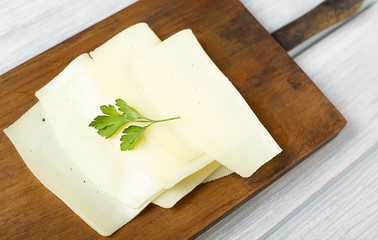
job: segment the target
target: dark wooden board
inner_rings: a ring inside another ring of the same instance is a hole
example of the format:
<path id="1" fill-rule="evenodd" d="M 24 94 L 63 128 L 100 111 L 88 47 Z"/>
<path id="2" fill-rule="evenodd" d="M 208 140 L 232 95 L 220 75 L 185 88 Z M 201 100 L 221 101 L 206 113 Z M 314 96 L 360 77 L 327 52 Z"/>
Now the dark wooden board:
<path id="1" fill-rule="evenodd" d="M 149 206 L 137 217 L 110 237 L 116 239 L 180 239 L 192 237 L 219 219 L 224 214 L 253 196 L 302 160 L 306 156 L 330 139 L 346 124 L 345 120 L 335 108 L 278 44 L 260 25 L 238 1 L 234 0 L 150 0 L 142 0 L 69 39 L 3 75 L 0 78 L 0 130 L 6 128 L 38 101 L 33 94 L 60 72 L 70 61 L 83 52 L 88 52 L 103 43 L 113 35 L 134 24 L 143 21 L 148 23 L 162 40 L 178 31 L 187 28 L 191 28 L 211 58 L 242 94 L 255 113 L 284 150 L 281 154 L 258 170 L 252 177 L 244 179 L 234 175 L 200 186 L 171 209 L 166 210 L 155 206 Z M 45 188 L 30 172 L 5 134 L 1 131 L 0 138 L 0 239 L 95 239 L 101 237 L 88 226 L 61 201 Z"/>

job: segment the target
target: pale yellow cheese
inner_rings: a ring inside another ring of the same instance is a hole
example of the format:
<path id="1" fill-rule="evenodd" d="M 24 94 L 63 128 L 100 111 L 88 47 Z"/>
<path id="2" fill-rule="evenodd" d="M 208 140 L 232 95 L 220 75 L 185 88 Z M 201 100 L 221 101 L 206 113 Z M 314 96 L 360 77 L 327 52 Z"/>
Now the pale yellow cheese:
<path id="1" fill-rule="evenodd" d="M 106 101 L 106 91 L 100 91 L 104 88 L 101 85 L 91 84 L 95 78 L 99 77 L 96 67 L 89 55 L 83 54 L 73 61 L 66 69 L 47 85 L 36 93 L 48 116 L 55 131 L 65 150 L 75 164 L 80 168 L 82 172 L 105 192 L 134 208 L 139 208 L 152 199 L 163 190 L 160 186 L 156 184 L 146 176 L 135 169 L 116 146 L 110 141 L 99 136 L 93 128 L 89 128 L 88 126 L 95 116 L 94 111 L 83 99 L 82 95 L 76 87 L 84 84 L 87 88 L 86 94 L 87 98 L 91 97 L 92 103 L 98 106 Z"/>
<path id="2" fill-rule="evenodd" d="M 189 176 L 171 188 L 165 191 L 151 202 L 163 208 L 171 208 L 181 199 L 188 194 L 200 184 L 212 173 L 221 165 L 214 161 L 208 165 L 197 172 Z"/>
<path id="3" fill-rule="evenodd" d="M 12 125 L 4 131 L 11 140 L 19 153 L 28 167 L 41 183 L 63 201 L 66 205 L 89 225 L 100 234 L 104 236 L 109 236 L 140 213 L 147 203 L 137 209 L 133 209 L 107 194 L 103 191 L 84 174 L 69 157 L 61 145 L 51 125 L 50 119 L 46 114 L 40 103 L 37 103 Z"/>
<path id="4" fill-rule="evenodd" d="M 241 95 L 211 60 L 202 48 L 193 34 L 190 30 L 184 30 L 165 40 L 139 59 L 133 66 L 134 73 L 142 83 L 146 92 L 151 95 L 162 113 L 168 116 L 175 116 L 180 115 L 182 119 L 172 122 L 187 138 L 199 148 L 220 163 L 243 177 L 248 177 L 265 163 L 281 152 L 281 149 L 260 122 Z"/>
<path id="5" fill-rule="evenodd" d="M 40 181 L 60 198 L 85 221 L 103 236 L 109 235 L 136 216 L 151 201 L 160 206 L 167 208 L 171 207 L 203 181 L 211 181 L 234 171 L 244 177 L 250 176 L 258 168 L 280 152 L 280 148 L 259 121 L 242 97 L 201 48 L 191 31 L 185 30 L 160 43 L 159 39 L 146 24 L 142 23 L 133 26 L 117 35 L 102 46 L 90 53 L 93 59 L 87 53 L 80 56 L 52 81 L 36 93 L 41 102 L 36 105 L 6 131 L 27 165 Z M 157 119 L 181 116 L 181 119 L 149 127 L 134 151 L 120 152 L 119 145 L 120 132 L 111 140 L 100 137 L 88 124 L 99 114 L 99 105 L 113 104 L 116 98 L 122 98 L 140 112 L 150 118 Z"/>
<path id="6" fill-rule="evenodd" d="M 160 113 L 155 105 L 154 100 L 147 94 L 133 75 L 130 69 L 132 63 L 154 46 L 159 44 L 161 41 L 153 32 L 146 23 L 139 23 L 118 34 L 89 54 L 97 65 L 112 93 L 113 99 L 121 98 L 136 109 L 143 115 L 153 119 L 162 119 L 176 116 L 166 116 Z M 150 141 L 167 151 L 174 156 L 171 160 L 173 164 L 182 165 L 187 163 L 203 154 L 203 152 L 195 146 L 184 136 L 183 136 L 171 122 L 160 123 L 158 127 L 149 128 L 144 135 Z"/>
<path id="7" fill-rule="evenodd" d="M 233 171 L 222 165 L 219 167 L 207 177 L 203 180 L 203 183 L 205 183 L 219 179 L 232 174 L 233 173 L 234 173 Z"/>
<path id="8" fill-rule="evenodd" d="M 99 69 L 102 77 L 93 78 L 95 85 L 102 86 L 97 93 L 92 88 L 88 89 L 85 84 L 76 84 L 77 89 L 80 91 L 84 101 L 93 114 L 93 118 L 100 114 L 98 100 L 102 98 L 95 95 L 106 95 L 107 99 L 113 99 L 122 98 L 130 105 L 149 118 L 158 119 L 170 117 L 162 115 L 158 112 L 153 101 L 150 96 L 145 94 L 139 83 L 135 78 L 130 69 L 131 64 L 160 41 L 152 31 L 146 24 L 142 23 L 131 27 L 117 35 L 95 50 L 90 53 Z M 170 188 L 188 176 L 196 172 L 214 160 L 208 156 L 202 156 L 203 152 L 196 147 L 169 122 L 164 122 L 149 127 L 133 151 L 126 151 L 122 153 L 139 171 L 144 173 L 163 188 Z M 111 138 L 118 148 L 120 144 L 120 138 L 121 132 L 117 135 Z M 109 103 L 106 101 L 101 104 Z"/>

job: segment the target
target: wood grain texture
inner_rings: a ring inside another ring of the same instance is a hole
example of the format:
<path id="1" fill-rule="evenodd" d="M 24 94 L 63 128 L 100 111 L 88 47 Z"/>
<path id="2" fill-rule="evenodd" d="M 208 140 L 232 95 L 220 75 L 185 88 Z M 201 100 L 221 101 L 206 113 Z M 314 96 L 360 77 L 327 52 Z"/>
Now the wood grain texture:
<path id="1" fill-rule="evenodd" d="M 136 0 L 35 0 L 31 1 L 27 0 L 1 0 L 0 5 L 0 74 L 2 74 L 63 41 L 133 3 Z M 264 27 L 268 32 L 272 32 L 280 28 L 294 20 L 310 10 L 323 1 L 320 0 L 240 0 L 245 6 Z M 373 0 L 364 0 L 367 2 Z"/>
<path id="2" fill-rule="evenodd" d="M 352 167 L 351 162 L 357 161 L 376 139 L 377 133 L 372 126 L 372 118 L 377 107 L 371 97 L 377 82 L 374 69 L 378 69 L 378 64 L 373 62 L 377 46 L 378 33 L 371 30 L 377 28 L 369 17 L 378 15 L 377 6 L 375 11 L 369 9 L 352 21 L 348 22 L 329 37 L 312 47 L 319 39 L 312 41 L 305 52 L 296 61 L 331 100 L 349 121 L 347 127 L 333 140 L 283 176 L 277 181 L 250 200 L 204 234 L 200 239 L 255 239 L 259 236 L 265 236 L 265 232 L 278 227 L 287 219 L 295 216 L 297 210 L 305 207 L 312 195 L 316 195 L 318 191 L 326 191 L 329 182 L 341 172 Z M 103 1 L 97 0 L 65 0 L 63 5 L 61 0 L 37 0 L 33 1 L 15 0 L 2 0 L 0 4 L 0 29 L 9 28 L 8 34 L 0 34 L 0 74 L 9 68 L 9 59 L 17 65 L 85 28 L 84 21 L 91 25 L 104 17 L 109 9 L 121 9 L 120 1 L 116 0 Z M 274 30 L 295 19 L 321 2 L 321 0 L 243 0 L 241 1 L 266 29 Z M 361 234 L 366 228 L 374 230 L 374 221 L 364 221 L 362 225 L 357 219 L 350 219 L 354 226 L 352 232 Z M 328 228 L 328 233 L 350 231 L 347 226 L 343 226 Z M 308 232 L 317 233 L 317 225 L 300 229 L 303 233 Z M 327 212 L 338 211 L 337 206 L 329 205 Z M 320 227 L 329 223 L 327 218 L 320 222 L 315 221 Z M 342 186 L 339 190 L 340 197 L 347 190 Z M 87 11 L 82 6 L 91 4 L 91 10 Z M 345 214 L 354 210 L 346 207 Z M 49 14 L 37 11 L 44 8 Z M 370 91 L 369 98 L 363 97 Z M 338 51 L 332 50 L 337 45 Z M 360 84 L 362 78 L 365 84 Z M 316 212 L 320 217 L 322 212 Z M 352 202 L 354 198 L 347 198 Z M 345 69 L 350 70 L 344 74 Z M 364 5 L 369 1 L 364 0 Z"/>
<path id="3" fill-rule="evenodd" d="M 0 0 L 0 75 L 63 41 L 111 15 L 135 2 L 137 0 L 60 0 L 56 1 L 46 0 Z"/>
<path id="4" fill-rule="evenodd" d="M 74 35 L 135 2 L 135 0 L 37 0 L 31 1 L 27 0 L 2 0 L 0 3 L 0 53 L 0 75 L 48 49 L 56 45 Z M 269 32 L 273 32 L 296 19 L 312 9 L 322 2 L 322 0 L 240 0 L 244 5 L 264 27 Z M 362 9 L 366 5 L 377 0 L 365 0 Z"/>
<path id="5" fill-rule="evenodd" d="M 266 30 L 271 33 L 281 28 L 287 24 L 297 19 L 317 6 L 325 0 L 305 0 L 307 1 L 299 0 L 240 0 L 244 5 L 253 15 Z"/>
<path id="6" fill-rule="evenodd" d="M 232 213 L 202 235 L 199 239 L 257 239 L 267 237 L 274 231 L 285 231 L 287 226 L 285 223 L 295 216 L 311 202 L 311 198 L 319 193 L 327 190 L 328 184 L 342 172 L 352 170 L 355 162 L 359 161 L 365 153 L 377 143 L 378 131 L 378 32 L 370 30 L 378 28 L 378 5 L 377 3 L 360 14 L 352 20 L 295 58 L 296 63 L 306 72 L 313 81 L 341 112 L 348 122 L 346 126 L 333 140 L 311 155 L 303 162 L 297 166 L 245 204 Z M 323 216 L 336 214 L 340 211 L 339 206 L 325 202 L 330 207 L 325 211 L 318 211 L 308 217 L 317 224 L 308 226 L 298 221 L 289 226 L 294 229 L 296 224 L 301 225 L 301 233 L 321 234 L 325 225 L 332 225 L 327 231 L 326 239 L 336 232 L 340 235 L 352 230 L 341 225 L 334 225 L 334 221 L 325 217 L 322 222 L 317 220 Z M 366 229 L 373 228 L 377 234 L 375 227 L 376 220 L 360 222 L 359 219 L 349 219 L 353 225 L 353 234 L 362 234 Z M 353 202 L 364 199 L 367 203 L 372 195 L 361 195 L 358 200 L 353 197 L 347 199 L 351 204 L 341 210 L 347 215 L 354 212 Z M 339 187 L 340 202 L 345 201 L 342 198 L 344 191 L 351 191 L 347 188 Z M 369 179 L 377 176 L 369 172 L 364 172 Z M 353 188 L 356 192 L 359 186 L 354 184 Z M 306 216 L 306 211 L 300 216 Z M 371 186 L 376 190 L 378 186 Z M 309 220 L 300 217 L 298 219 Z"/>
<path id="7" fill-rule="evenodd" d="M 0 80 L 1 87 L 0 96 L 4 104 L 2 111 L 10 114 L 0 117 L 1 129 L 9 125 L 36 102 L 33 93 L 49 81 L 68 64 L 68 62 L 81 53 L 90 51 L 124 28 L 141 21 L 146 21 L 158 35 L 163 39 L 184 28 L 192 28 L 202 45 L 221 70 L 229 77 L 270 132 L 285 151 L 263 167 L 250 178 L 242 179 L 234 175 L 209 184 L 203 185 L 172 209 L 165 210 L 152 206 L 148 207 L 143 213 L 116 233 L 113 238 L 129 237 L 135 239 L 187 238 L 196 234 L 231 209 L 251 197 L 298 163 L 304 157 L 327 141 L 346 124 L 342 116 L 271 37 L 254 19 L 238 1 L 218 1 L 217 6 L 211 1 L 161 1 L 141 1 L 62 43 L 2 76 Z M 82 239 L 97 237 L 96 233 L 87 226 L 65 206 L 34 179 L 6 137 L 1 132 L 0 139 L 1 164 L 0 169 L 3 184 L 0 190 L 2 192 L 1 205 L 6 207 L 1 210 L 1 224 L 6 238 L 16 237 L 21 238 L 64 238 L 70 234 Z M 170 226 L 169 231 L 162 231 L 166 226 Z M 51 213 L 45 209 L 53 209 Z M 311 95 L 311 102 L 307 101 Z"/>
<path id="8" fill-rule="evenodd" d="M 308 203 L 275 231 L 270 234 L 266 239 L 324 239 L 328 238 L 333 239 L 377 239 L 378 235 L 378 174 L 378 145 L 375 145 L 348 168 L 339 174 L 336 178 L 332 180 L 324 190 L 317 193 L 310 198 Z"/>
<path id="9" fill-rule="evenodd" d="M 362 5 L 363 0 L 326 0 L 318 6 L 303 16 L 299 18 L 285 26 L 279 29 L 272 33 L 272 35 L 281 45 L 287 52 L 310 38 L 316 34 L 329 27 L 349 17 L 358 11 Z"/>

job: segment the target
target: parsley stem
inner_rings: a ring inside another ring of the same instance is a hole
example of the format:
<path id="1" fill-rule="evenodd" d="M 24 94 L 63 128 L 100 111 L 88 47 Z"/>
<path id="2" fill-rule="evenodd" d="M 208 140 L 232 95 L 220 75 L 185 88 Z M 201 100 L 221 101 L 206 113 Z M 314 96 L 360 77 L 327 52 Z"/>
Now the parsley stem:
<path id="1" fill-rule="evenodd" d="M 153 119 L 144 118 L 142 118 L 146 120 L 133 120 L 133 122 L 137 122 L 148 123 L 148 122 L 155 123 L 168 121 L 178 119 L 181 117 L 174 117 L 172 118 L 165 119 L 159 120 L 151 120 Z"/>
<path id="2" fill-rule="evenodd" d="M 173 120 L 181 118 L 179 117 L 174 117 L 172 118 L 165 119 L 159 120 L 152 120 L 153 123 L 162 122 Z"/>
<path id="3" fill-rule="evenodd" d="M 134 120 L 131 122 L 138 122 L 145 123 L 149 123 L 153 121 L 148 120 Z"/>

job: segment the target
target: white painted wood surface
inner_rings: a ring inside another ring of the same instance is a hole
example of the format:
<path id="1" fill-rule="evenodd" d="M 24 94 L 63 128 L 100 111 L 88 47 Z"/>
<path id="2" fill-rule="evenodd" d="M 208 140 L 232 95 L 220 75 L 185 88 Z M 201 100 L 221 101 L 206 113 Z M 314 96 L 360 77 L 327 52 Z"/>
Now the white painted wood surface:
<path id="1" fill-rule="evenodd" d="M 378 145 L 376 145 L 361 157 L 329 183 L 322 190 L 315 194 L 304 204 L 303 208 L 299 209 L 288 221 L 279 226 L 269 235 L 268 239 L 292 239 L 296 238 L 307 239 L 323 239 L 327 238 L 342 239 L 378 239 L 377 227 L 378 209 L 378 190 L 373 188 L 378 185 L 378 163 L 377 159 L 378 153 Z"/>
<path id="2" fill-rule="evenodd" d="M 137 0 L 31 0 L 0 0 L 0 75 L 63 41 L 124 8 Z"/>
<path id="3" fill-rule="evenodd" d="M 348 125 L 336 138 L 316 152 L 306 160 L 199 237 L 199 239 L 255 239 L 259 238 L 284 239 L 378 239 L 378 182 L 377 177 L 378 99 L 378 4 L 375 4 L 315 44 L 311 43 L 310 47 L 294 59 L 348 120 Z M 129 5 L 135 0 L 106 0 L 0 0 L 0 74 L 9 70 Z M 272 32 L 300 16 L 321 2 L 321 0 L 242 0 L 243 4 L 249 9 L 268 31 Z"/>

